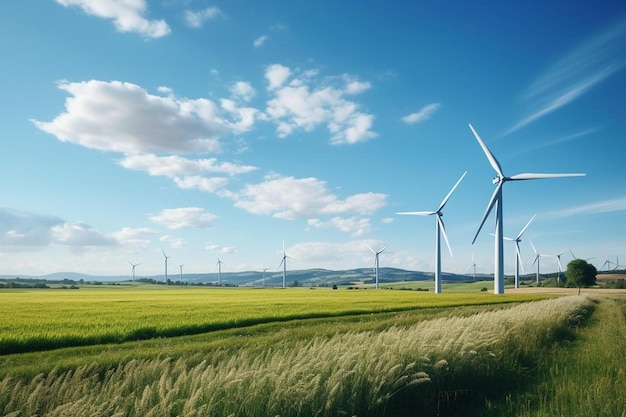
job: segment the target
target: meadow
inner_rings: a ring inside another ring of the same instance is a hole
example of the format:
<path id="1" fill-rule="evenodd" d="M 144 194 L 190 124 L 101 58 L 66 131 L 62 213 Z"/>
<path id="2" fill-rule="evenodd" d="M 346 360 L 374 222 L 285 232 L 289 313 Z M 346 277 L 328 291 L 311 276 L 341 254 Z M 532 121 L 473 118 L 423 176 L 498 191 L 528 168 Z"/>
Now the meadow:
<path id="1" fill-rule="evenodd" d="M 53 291 L 1 292 L 2 335 L 22 340 L 20 347 L 28 346 L 29 337 L 45 341 L 46 335 L 79 343 L 61 348 L 34 343 L 32 351 L 0 355 L 0 411 L 9 416 L 115 415 L 120 416 L 385 416 L 423 415 L 428 416 L 498 416 L 511 415 L 626 416 L 626 401 L 618 394 L 626 389 L 622 359 L 626 341 L 626 299 L 607 295 L 550 297 L 525 294 L 446 293 L 437 295 L 418 291 L 301 289 L 216 289 L 128 288 Z M 138 333 L 126 329 L 146 327 L 146 317 L 156 332 L 156 336 L 93 344 L 97 339 Z M 85 332 L 91 322 L 96 330 L 86 339 L 78 339 L 70 327 L 81 321 Z M 176 325 L 207 329 L 190 335 L 170 336 Z M 30 336 L 22 335 L 19 324 L 26 325 L 31 320 Z M 17 321 L 9 311 L 24 308 Z M 608 392 L 601 397 L 591 394 L 599 390 Z M 109 327 L 98 324 L 111 320 Z"/>

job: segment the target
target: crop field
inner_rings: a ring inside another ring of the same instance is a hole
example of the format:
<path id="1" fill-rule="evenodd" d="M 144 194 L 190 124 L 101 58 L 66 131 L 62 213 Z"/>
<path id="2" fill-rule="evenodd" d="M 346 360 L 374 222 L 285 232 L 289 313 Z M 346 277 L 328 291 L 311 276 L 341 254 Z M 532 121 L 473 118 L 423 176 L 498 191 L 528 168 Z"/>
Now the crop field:
<path id="1" fill-rule="evenodd" d="M 565 296 L 528 294 L 444 293 L 386 290 L 276 289 L 127 287 L 63 290 L 0 291 L 0 336 L 7 351 L 0 354 L 0 414 L 10 416 L 286 416 L 538 416 L 626 416 L 626 398 L 615 393 L 626 392 L 623 357 L 626 346 L 626 297 L 616 294 Z M 604 395 L 585 394 L 605 390 Z"/>

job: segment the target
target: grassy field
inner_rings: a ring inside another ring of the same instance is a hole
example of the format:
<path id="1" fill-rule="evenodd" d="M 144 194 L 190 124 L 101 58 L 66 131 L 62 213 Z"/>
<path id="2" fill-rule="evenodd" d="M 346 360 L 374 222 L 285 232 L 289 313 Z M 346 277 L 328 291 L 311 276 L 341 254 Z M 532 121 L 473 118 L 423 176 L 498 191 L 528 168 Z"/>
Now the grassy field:
<path id="1" fill-rule="evenodd" d="M 159 286 L 139 288 L 83 288 L 79 290 L 11 291 L 0 292 L 2 338 L 17 333 L 31 322 L 31 337 L 54 336 L 53 341 L 65 338 L 78 346 L 0 355 L 0 414 L 15 416 L 113 415 L 126 416 L 259 416 L 416 415 L 436 416 L 625 415 L 616 412 L 626 409 L 626 400 L 610 391 L 625 392 L 622 359 L 626 337 L 626 297 L 604 295 L 555 297 L 551 295 L 464 293 L 433 294 L 419 291 L 300 289 L 174 289 Z M 125 334 L 147 318 L 156 330 L 156 338 L 92 344 L 95 340 Z M 107 334 L 77 340 L 71 327 L 81 321 L 83 332 L 91 326 Z M 184 336 L 167 336 L 177 326 L 211 329 Z M 585 391 L 609 390 L 604 396 L 582 395 Z M 38 320 L 51 328 L 36 330 Z M 18 319 L 10 312 L 22 309 Z"/>

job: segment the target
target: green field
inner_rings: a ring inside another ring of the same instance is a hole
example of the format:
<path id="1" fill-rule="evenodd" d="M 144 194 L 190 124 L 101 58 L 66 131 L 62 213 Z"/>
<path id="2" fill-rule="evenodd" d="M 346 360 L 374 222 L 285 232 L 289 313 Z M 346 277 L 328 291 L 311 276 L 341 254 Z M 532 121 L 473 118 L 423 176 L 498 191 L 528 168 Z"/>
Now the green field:
<path id="1" fill-rule="evenodd" d="M 580 396 L 588 390 L 609 389 L 622 393 L 626 386 L 622 357 L 626 347 L 625 298 L 607 296 L 550 298 L 533 295 L 495 295 L 479 292 L 433 294 L 421 291 L 298 289 L 193 288 L 94 286 L 73 290 L 7 290 L 0 292 L 0 345 L 5 349 L 0 356 L 0 413 L 13 416 L 113 415 L 126 416 L 258 416 L 417 415 L 435 416 L 582 415 L 624 416 L 616 411 L 626 410 L 624 396 Z"/>

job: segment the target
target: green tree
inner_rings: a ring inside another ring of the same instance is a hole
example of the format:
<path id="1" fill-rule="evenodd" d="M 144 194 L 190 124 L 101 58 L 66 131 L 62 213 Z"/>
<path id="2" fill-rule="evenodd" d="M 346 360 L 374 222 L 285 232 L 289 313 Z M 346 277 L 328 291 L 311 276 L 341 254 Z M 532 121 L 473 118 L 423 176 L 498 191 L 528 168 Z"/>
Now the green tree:
<path id="1" fill-rule="evenodd" d="M 578 287 L 578 294 L 580 294 L 581 287 L 588 287 L 596 284 L 597 269 L 593 265 L 582 259 L 574 259 L 567 264 L 565 275 L 567 279 L 567 285 L 573 287 Z"/>

